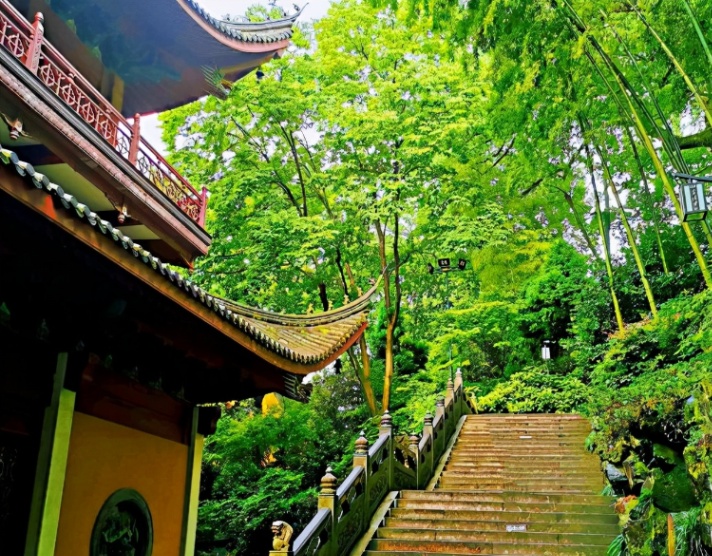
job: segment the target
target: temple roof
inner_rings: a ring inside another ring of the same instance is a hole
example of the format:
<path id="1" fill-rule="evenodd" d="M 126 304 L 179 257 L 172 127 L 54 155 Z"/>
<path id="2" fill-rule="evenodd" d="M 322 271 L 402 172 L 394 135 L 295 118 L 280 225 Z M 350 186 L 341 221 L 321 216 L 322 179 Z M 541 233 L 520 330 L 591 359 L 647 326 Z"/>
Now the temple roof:
<path id="1" fill-rule="evenodd" d="M 231 21 L 215 18 L 209 14 L 194 0 L 185 0 L 186 4 L 208 23 L 228 38 L 249 43 L 263 43 L 267 44 L 288 39 L 292 36 L 294 23 L 303 10 L 303 6 L 293 14 L 279 19 L 262 22 L 247 22 Z"/>
<path id="2" fill-rule="evenodd" d="M 210 294 L 190 280 L 184 277 L 109 222 L 101 218 L 85 204 L 81 203 L 59 185 L 50 181 L 45 175 L 35 170 L 30 164 L 19 159 L 14 151 L 0 147 L 0 162 L 14 168 L 19 175 L 28 178 L 28 183 L 58 199 L 66 210 L 71 212 L 87 225 L 94 228 L 149 267 L 155 274 L 157 280 L 167 281 L 175 288 L 188 294 L 192 299 L 211 310 L 236 329 L 277 357 L 270 357 L 269 363 L 286 371 L 295 372 L 295 365 L 303 365 L 308 372 L 325 366 L 356 341 L 366 327 L 370 300 L 378 284 L 356 300 L 335 310 L 308 315 L 287 315 L 253 308 Z M 262 358 L 262 350 L 248 348 Z"/>
<path id="3" fill-rule="evenodd" d="M 226 21 L 211 16 L 194 0 L 57 0 L 10 0 L 24 17 L 32 21 L 36 12 L 43 12 L 45 35 L 84 77 L 88 80 L 126 116 L 156 112 L 180 106 L 213 92 L 214 85 L 205 75 L 219 75 L 227 81 L 234 82 L 288 48 L 294 24 L 302 9 L 279 19 L 259 23 Z"/>

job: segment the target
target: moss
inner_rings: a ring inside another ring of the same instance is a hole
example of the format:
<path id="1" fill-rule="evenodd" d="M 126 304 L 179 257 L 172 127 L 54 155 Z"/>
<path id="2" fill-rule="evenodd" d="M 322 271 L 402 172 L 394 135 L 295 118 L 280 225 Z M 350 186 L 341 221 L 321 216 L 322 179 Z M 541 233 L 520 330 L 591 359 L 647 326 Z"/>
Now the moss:
<path id="1" fill-rule="evenodd" d="M 694 487 L 684 464 L 678 464 L 670 471 L 665 473 L 658 469 L 654 471 L 655 482 L 653 488 L 653 504 L 658 508 L 666 512 L 671 513 L 686 511 L 697 505 L 698 502 Z"/>

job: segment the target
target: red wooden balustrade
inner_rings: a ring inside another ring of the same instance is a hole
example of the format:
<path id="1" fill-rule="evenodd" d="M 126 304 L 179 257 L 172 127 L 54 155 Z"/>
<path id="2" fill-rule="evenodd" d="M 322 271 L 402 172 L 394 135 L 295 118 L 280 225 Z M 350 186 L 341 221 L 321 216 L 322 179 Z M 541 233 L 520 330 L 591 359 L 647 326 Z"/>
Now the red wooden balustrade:
<path id="1" fill-rule="evenodd" d="M 151 183 L 176 204 L 181 210 L 202 227 L 204 223 L 207 200 L 207 191 L 205 187 L 199 192 L 160 155 L 140 134 L 140 117 L 136 114 L 133 123 L 129 123 L 114 106 L 103 97 L 44 37 L 43 17 L 41 13 L 36 14 L 34 22 L 30 24 L 14 7 L 4 0 L 0 0 L 0 45 L 16 57 L 50 89 L 107 141 Z"/>

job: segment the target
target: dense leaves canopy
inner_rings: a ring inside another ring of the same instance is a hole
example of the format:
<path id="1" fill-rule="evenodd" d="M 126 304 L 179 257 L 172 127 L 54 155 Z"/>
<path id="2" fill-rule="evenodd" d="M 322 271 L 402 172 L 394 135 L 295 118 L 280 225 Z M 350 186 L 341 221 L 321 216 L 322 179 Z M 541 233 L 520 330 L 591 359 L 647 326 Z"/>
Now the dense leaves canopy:
<path id="1" fill-rule="evenodd" d="M 654 493 L 650 507 L 639 483 L 662 472 L 649 459 L 665 446 L 684 458 L 701 508 L 711 500 L 702 486 L 710 475 L 709 366 L 710 341 L 708 328 L 711 233 L 706 223 L 682 223 L 676 173 L 706 174 L 712 145 L 710 28 L 712 4 L 701 0 L 568 0 L 372 1 L 335 1 L 325 19 L 303 29 L 289 52 L 233 86 L 222 99 L 211 97 L 162 116 L 173 161 L 192 181 L 210 186 L 208 225 L 214 239 L 210 254 L 196 264 L 192 278 L 217 293 L 274 311 L 317 312 L 346 303 L 382 276 L 367 337 L 343 358 L 342 375 L 329 370 L 309 406 L 288 405 L 283 416 L 260 416 L 249 402 L 226 416 L 209 449 L 201 526 L 203 549 L 263 554 L 269 519 L 290 517 L 298 527 L 308 517 L 319 473 L 349 447 L 358 425 L 369 426 L 367 415 L 389 408 L 397 425 L 416 430 L 454 367 L 460 367 L 481 409 L 491 411 L 588 411 L 598 427 L 590 445 L 612 464 L 635 466 L 640 509 L 655 524 L 664 505 Z M 707 510 L 685 516 L 688 532 L 709 521 Z M 653 525 L 644 550 L 653 553 L 658 542 Z M 538 356 L 547 340 L 554 358 L 544 364 Z M 451 258 L 449 272 L 439 272 L 437 259 Z"/>

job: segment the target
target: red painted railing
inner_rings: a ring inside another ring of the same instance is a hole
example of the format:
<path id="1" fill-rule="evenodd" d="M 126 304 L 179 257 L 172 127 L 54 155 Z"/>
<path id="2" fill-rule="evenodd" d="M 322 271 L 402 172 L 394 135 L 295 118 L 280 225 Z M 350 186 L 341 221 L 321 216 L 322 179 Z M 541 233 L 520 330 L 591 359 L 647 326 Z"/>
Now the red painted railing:
<path id="1" fill-rule="evenodd" d="M 0 45 L 16 57 L 50 89 L 91 126 L 123 156 L 151 183 L 161 191 L 194 221 L 203 227 L 207 202 L 207 190 L 203 187 L 200 193 L 182 176 L 147 142 L 140 135 L 140 117 L 136 115 L 132 125 L 44 38 L 43 17 L 41 13 L 36 14 L 34 23 L 30 24 L 14 7 L 4 0 L 0 0 Z"/>

